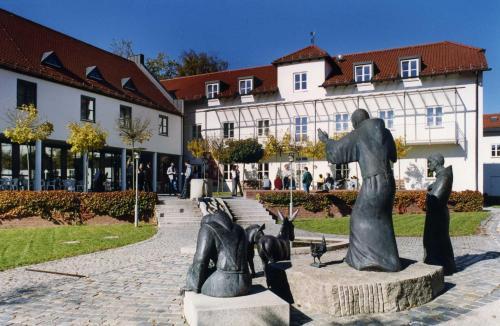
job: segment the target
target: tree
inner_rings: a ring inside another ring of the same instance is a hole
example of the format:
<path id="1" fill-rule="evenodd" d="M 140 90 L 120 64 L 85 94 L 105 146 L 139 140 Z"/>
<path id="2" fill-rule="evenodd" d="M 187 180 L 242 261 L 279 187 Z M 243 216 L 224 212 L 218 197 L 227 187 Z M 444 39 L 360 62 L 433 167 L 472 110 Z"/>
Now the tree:
<path id="1" fill-rule="evenodd" d="M 229 161 L 227 156 L 228 152 L 226 149 L 225 144 L 224 138 L 215 136 L 209 138 L 208 141 L 209 150 L 211 155 L 217 163 L 217 190 L 220 191 L 220 175 L 219 177 L 220 169 L 220 164 L 228 163 Z"/>
<path id="2" fill-rule="evenodd" d="M 408 145 L 404 137 L 397 137 L 395 140 L 396 150 L 398 162 L 398 179 L 401 179 L 401 174 L 400 167 L 401 163 L 400 159 L 406 157 L 411 149 L 411 146 Z"/>
<path id="3" fill-rule="evenodd" d="M 4 135 L 13 142 L 18 144 L 27 146 L 28 190 L 30 190 L 30 179 L 31 179 L 29 162 L 30 160 L 30 144 L 38 140 L 44 140 L 48 138 L 53 131 L 53 124 L 47 121 L 41 121 L 38 114 L 38 111 L 34 105 L 30 104 L 31 105 L 23 105 L 19 108 L 7 111 L 7 121 L 8 127 L 4 131 Z"/>
<path id="4" fill-rule="evenodd" d="M 303 152 L 304 156 L 310 159 L 319 160 L 324 160 L 326 157 L 326 148 L 325 143 L 319 141 L 315 143 L 311 141 L 307 141 L 303 149 Z"/>
<path id="5" fill-rule="evenodd" d="M 187 51 L 183 51 L 179 59 L 177 70 L 177 76 L 187 76 L 226 70 L 228 67 L 228 62 L 219 58 L 214 55 L 210 55 L 205 52 L 197 52 L 191 49 Z"/>
<path id="6" fill-rule="evenodd" d="M 177 69 L 178 63 L 173 59 L 169 58 L 167 54 L 163 52 L 159 52 L 155 58 L 150 58 L 146 59 L 145 65 L 148 70 L 152 74 L 158 79 L 169 79 L 177 76 Z"/>
<path id="7" fill-rule="evenodd" d="M 152 131 L 150 127 L 150 121 L 147 119 L 142 119 L 138 117 L 130 120 L 123 120 L 119 119 L 116 123 L 116 127 L 123 142 L 125 144 L 131 147 L 131 157 L 133 158 L 134 154 L 136 150 L 136 144 L 141 144 L 147 141 L 149 141 L 152 136 Z M 132 189 L 135 189 L 135 182 L 136 172 L 135 159 L 131 159 L 133 160 L 133 169 L 134 173 L 132 175 Z"/>
<path id="8" fill-rule="evenodd" d="M 209 152 L 209 148 L 207 140 L 199 138 L 194 138 L 196 139 L 191 139 L 187 144 L 187 148 L 191 153 L 194 158 L 202 159 L 203 161 L 203 178 L 205 178 L 205 167 L 206 163 L 207 155 Z"/>
<path id="9" fill-rule="evenodd" d="M 264 155 L 264 151 L 261 144 L 254 138 L 248 138 L 250 139 L 234 140 L 228 140 L 226 144 L 227 155 L 227 159 L 232 163 L 243 163 L 243 176 L 244 178 L 245 164 L 248 163 L 254 163 L 258 162 L 262 159 Z"/>
<path id="10" fill-rule="evenodd" d="M 133 46 L 133 42 L 130 40 L 122 39 L 118 40 L 114 39 L 113 40 L 110 46 L 111 48 L 111 52 L 112 52 L 117 55 L 121 56 L 125 58 L 128 58 L 134 55 Z"/>
<path id="11" fill-rule="evenodd" d="M 80 124 L 73 122 L 68 125 L 69 133 L 67 143 L 71 145 L 71 152 L 76 153 L 80 153 L 84 158 L 83 175 L 84 179 L 83 182 L 84 192 L 88 191 L 87 183 L 88 175 L 88 153 L 102 148 L 106 145 L 107 132 L 101 129 L 99 125 L 87 122 Z"/>

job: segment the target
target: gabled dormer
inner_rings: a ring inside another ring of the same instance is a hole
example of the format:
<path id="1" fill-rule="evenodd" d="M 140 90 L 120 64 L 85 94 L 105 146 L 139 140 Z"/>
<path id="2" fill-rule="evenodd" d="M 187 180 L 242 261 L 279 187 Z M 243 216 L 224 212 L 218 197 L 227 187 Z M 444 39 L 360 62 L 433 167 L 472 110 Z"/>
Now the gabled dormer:
<path id="1" fill-rule="evenodd" d="M 60 60 L 54 51 L 47 51 L 42 54 L 41 61 L 42 64 L 55 68 L 62 68 L 63 66 Z"/>
<path id="2" fill-rule="evenodd" d="M 98 81 L 103 81 L 104 79 L 101 73 L 97 67 L 98 66 L 90 66 L 86 68 L 86 76 L 89 80 L 90 79 Z"/>
<path id="3" fill-rule="evenodd" d="M 133 78 L 127 77 L 123 78 L 121 80 L 122 89 L 123 88 L 130 91 L 137 91 L 137 89 L 132 79 Z"/>

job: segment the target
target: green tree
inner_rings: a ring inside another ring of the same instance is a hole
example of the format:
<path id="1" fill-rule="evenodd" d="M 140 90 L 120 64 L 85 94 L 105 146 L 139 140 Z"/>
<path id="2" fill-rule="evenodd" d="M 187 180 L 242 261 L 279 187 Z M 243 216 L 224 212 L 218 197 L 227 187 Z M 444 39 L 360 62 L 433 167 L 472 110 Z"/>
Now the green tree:
<path id="1" fill-rule="evenodd" d="M 208 141 L 209 150 L 212 158 L 216 161 L 217 165 L 217 190 L 220 191 L 220 164 L 224 164 L 229 162 L 228 157 L 228 152 L 225 146 L 224 138 L 215 136 L 209 138 Z"/>
<path id="2" fill-rule="evenodd" d="M 53 131 L 53 124 L 47 121 L 41 121 L 38 114 L 38 111 L 34 105 L 30 104 L 31 105 L 22 105 L 21 107 L 7 111 L 7 122 L 8 126 L 4 131 L 4 135 L 13 142 L 18 144 L 27 146 L 28 189 L 30 191 L 30 178 L 31 180 L 29 160 L 30 162 L 30 145 L 38 140 L 44 140 L 48 138 Z"/>
<path id="3" fill-rule="evenodd" d="M 155 58 L 150 58 L 146 59 L 145 64 L 150 73 L 154 75 L 158 79 L 169 79 L 177 76 L 177 69 L 178 63 L 173 59 L 169 58 L 167 54 L 163 52 L 159 52 Z"/>
<path id="4" fill-rule="evenodd" d="M 203 165 L 203 178 L 205 178 L 205 170 L 206 166 L 207 155 L 209 152 L 209 148 L 208 141 L 204 139 L 200 138 L 195 138 L 197 139 L 191 139 L 187 144 L 187 148 L 191 153 L 193 157 L 198 159 L 202 159 Z"/>
<path id="5" fill-rule="evenodd" d="M 83 171 L 84 181 L 84 192 L 88 191 L 87 183 L 88 175 L 88 152 L 99 150 L 106 145 L 107 132 L 101 129 L 99 125 L 87 122 L 80 124 L 73 122 L 68 125 L 69 135 L 66 142 L 71 145 L 71 152 L 76 153 L 80 153 L 84 158 L 84 166 Z"/>
<path id="6" fill-rule="evenodd" d="M 214 55 L 210 55 L 205 52 L 197 52 L 191 49 L 190 50 L 184 51 L 181 54 L 178 62 L 177 73 L 178 76 L 187 76 L 226 70 L 228 67 L 228 62 L 219 58 Z"/>
<path id="7" fill-rule="evenodd" d="M 255 163 L 260 161 L 264 156 L 264 150 L 261 144 L 254 138 L 248 138 L 250 139 L 234 140 L 228 140 L 226 144 L 227 155 L 227 159 L 232 163 L 243 163 L 243 180 L 244 178 L 245 164 L 250 163 Z"/>

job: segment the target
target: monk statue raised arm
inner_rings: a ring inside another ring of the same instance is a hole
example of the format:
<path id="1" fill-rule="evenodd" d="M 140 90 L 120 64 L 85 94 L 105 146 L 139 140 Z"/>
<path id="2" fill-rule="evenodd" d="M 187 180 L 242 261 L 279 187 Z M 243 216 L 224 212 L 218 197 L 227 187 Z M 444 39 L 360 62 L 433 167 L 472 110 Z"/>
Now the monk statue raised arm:
<path id="1" fill-rule="evenodd" d="M 359 163 L 363 181 L 351 214 L 350 225 L 349 246 L 345 262 L 352 267 L 358 270 L 384 271 L 395 272 L 400 270 L 401 266 L 393 226 L 392 213 L 395 191 L 395 182 L 392 170 L 391 162 L 396 162 L 397 157 L 395 143 L 390 131 L 385 128 L 384 120 L 376 118 L 370 119 L 367 110 L 359 109 L 353 112 L 351 119 L 354 130 L 337 141 L 330 139 L 326 133 L 318 128 L 318 138 L 326 144 L 326 152 L 327 160 L 333 164 L 341 164 L 353 162 Z"/>

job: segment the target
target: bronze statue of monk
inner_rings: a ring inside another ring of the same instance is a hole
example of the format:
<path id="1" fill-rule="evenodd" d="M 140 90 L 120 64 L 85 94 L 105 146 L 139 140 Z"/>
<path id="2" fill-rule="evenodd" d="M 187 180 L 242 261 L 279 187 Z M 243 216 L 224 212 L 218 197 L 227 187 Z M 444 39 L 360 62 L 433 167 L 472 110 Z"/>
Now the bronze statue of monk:
<path id="1" fill-rule="evenodd" d="M 363 180 L 361 188 L 351 214 L 350 223 L 349 247 L 345 261 L 352 267 L 359 270 L 398 272 L 401 268 L 393 226 L 392 213 L 395 191 L 395 182 L 390 162 L 396 162 L 397 158 L 395 143 L 390 131 L 385 128 L 384 120 L 376 118 L 370 119 L 367 110 L 359 109 L 353 112 L 351 119 L 354 130 L 337 141 L 330 139 L 326 133 L 318 128 L 318 138 L 326 144 L 326 151 L 327 159 L 330 163 L 335 164 L 358 162 L 360 167 Z"/>

